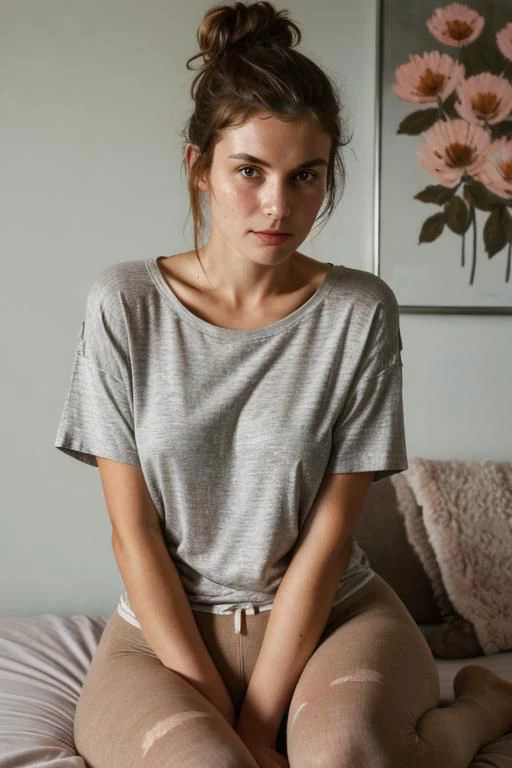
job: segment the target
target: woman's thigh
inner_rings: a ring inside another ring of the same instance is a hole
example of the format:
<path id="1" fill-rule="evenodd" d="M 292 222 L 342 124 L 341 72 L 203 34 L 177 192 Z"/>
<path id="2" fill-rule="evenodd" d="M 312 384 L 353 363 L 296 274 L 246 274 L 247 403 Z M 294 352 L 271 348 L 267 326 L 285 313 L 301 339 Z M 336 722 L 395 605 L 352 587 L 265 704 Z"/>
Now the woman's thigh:
<path id="1" fill-rule="evenodd" d="M 147 643 L 141 630 L 128 623 L 114 611 L 107 623 L 83 685 L 76 711 L 74 733 L 76 746 L 89 768 L 140 768 L 141 764 L 149 768 L 181 768 L 185 765 L 203 768 L 255 768 L 254 761 L 234 731 L 211 703 L 194 687 L 178 674 L 163 665 Z"/>
<path id="2" fill-rule="evenodd" d="M 429 647 L 419 629 L 404 605 L 389 585 L 378 575 L 338 606 L 300 677 L 290 704 L 287 727 L 287 750 L 291 768 L 304 766 L 407 765 L 402 759 L 415 753 L 418 747 L 417 723 L 422 714 L 439 704 L 440 693 L 437 669 Z M 390 754 L 394 756 L 394 761 L 388 762 Z"/>

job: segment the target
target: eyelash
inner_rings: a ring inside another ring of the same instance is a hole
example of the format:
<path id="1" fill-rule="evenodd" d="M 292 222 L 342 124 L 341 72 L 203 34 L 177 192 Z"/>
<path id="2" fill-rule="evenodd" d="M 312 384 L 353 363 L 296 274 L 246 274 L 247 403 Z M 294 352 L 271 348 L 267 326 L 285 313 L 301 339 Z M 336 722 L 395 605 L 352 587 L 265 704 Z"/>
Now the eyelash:
<path id="1" fill-rule="evenodd" d="M 307 170 L 301 170 L 297 175 L 302 173 L 306 173 L 310 174 L 310 179 L 302 183 L 307 184 L 311 184 L 318 175 L 316 172 Z M 240 169 L 239 168 L 239 173 L 248 169 L 257 170 L 254 166 L 246 166 Z M 255 177 L 248 177 L 243 174 L 243 178 L 251 179 Z"/>

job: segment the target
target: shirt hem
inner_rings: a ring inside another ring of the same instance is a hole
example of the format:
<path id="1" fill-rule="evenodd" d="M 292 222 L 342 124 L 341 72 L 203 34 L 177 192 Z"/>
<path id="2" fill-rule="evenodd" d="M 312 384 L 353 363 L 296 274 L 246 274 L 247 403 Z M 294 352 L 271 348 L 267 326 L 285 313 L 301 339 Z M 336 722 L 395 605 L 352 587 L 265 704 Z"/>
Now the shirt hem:
<path id="1" fill-rule="evenodd" d="M 211 605 L 194 603 L 190 603 L 192 611 L 222 615 L 230 615 L 234 616 L 235 626 L 235 632 L 240 634 L 240 618 L 242 612 L 252 615 L 271 610 L 275 600 L 260 604 L 249 601 L 237 603 L 230 603 L 218 605 Z M 124 600 L 124 595 L 122 595 L 117 606 L 117 613 L 131 625 L 141 629 L 141 625 L 135 617 L 128 609 Z M 360 582 L 332 604 L 331 610 L 371 581 L 375 577 L 375 573 L 372 569 Z"/>
<path id="2" fill-rule="evenodd" d="M 344 594 L 340 599 L 333 603 L 332 609 L 333 608 L 338 605 L 368 583 L 375 577 L 376 573 L 372 570 L 370 573 L 355 586 Z"/>

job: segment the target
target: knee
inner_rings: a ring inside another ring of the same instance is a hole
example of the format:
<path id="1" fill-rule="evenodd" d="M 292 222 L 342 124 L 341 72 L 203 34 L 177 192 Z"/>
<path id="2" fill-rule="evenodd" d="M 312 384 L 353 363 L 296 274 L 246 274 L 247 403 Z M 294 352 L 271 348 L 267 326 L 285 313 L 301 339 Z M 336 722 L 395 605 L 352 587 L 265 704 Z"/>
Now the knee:
<path id="1" fill-rule="evenodd" d="M 352 768 L 366 766 L 370 768 L 408 768 L 421 765 L 415 759 L 420 756 L 418 748 L 418 736 L 414 727 L 405 730 L 400 729 L 398 721 L 391 723 L 386 716 L 379 717 L 374 713 L 355 708 L 350 712 L 337 713 L 335 706 L 321 717 L 306 706 L 297 714 L 296 728 L 292 727 L 288 734 L 287 747 L 290 764 L 297 768 Z"/>
<path id="2" fill-rule="evenodd" d="M 321 742 L 316 742 L 314 748 L 310 750 L 303 750 L 299 758 L 292 756 L 290 764 L 302 768 L 352 768 L 366 766 L 373 768 L 399 768 L 400 764 L 393 755 L 389 754 L 386 747 L 368 733 L 366 737 L 338 738 L 325 739 Z"/>
<path id="3" fill-rule="evenodd" d="M 288 748 L 288 755 L 291 765 L 298 768 L 359 768 L 363 766 L 370 768 L 410 768 L 417 764 L 409 751 L 392 749 L 387 742 L 383 742 L 369 732 L 364 735 L 351 738 L 343 738 L 325 739 L 321 742 L 315 742 L 314 747 L 310 749 L 304 748 L 298 756 L 292 749 Z"/>

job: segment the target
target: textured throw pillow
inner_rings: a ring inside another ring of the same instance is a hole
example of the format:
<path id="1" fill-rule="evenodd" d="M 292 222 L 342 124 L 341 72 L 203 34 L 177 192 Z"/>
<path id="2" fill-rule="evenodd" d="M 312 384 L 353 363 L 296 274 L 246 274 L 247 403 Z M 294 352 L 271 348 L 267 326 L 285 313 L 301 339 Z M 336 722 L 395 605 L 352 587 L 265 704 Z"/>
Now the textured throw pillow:
<path id="1" fill-rule="evenodd" d="M 437 558 L 424 522 L 423 509 L 419 504 L 409 479 L 411 468 L 402 473 L 393 475 L 390 479 L 395 489 L 398 514 L 403 521 L 408 541 L 416 553 L 428 578 L 441 618 L 433 627 L 425 623 L 420 627 L 434 656 L 441 659 L 451 659 L 470 658 L 482 655 L 483 651 L 472 623 L 457 612 L 447 592 Z"/>

